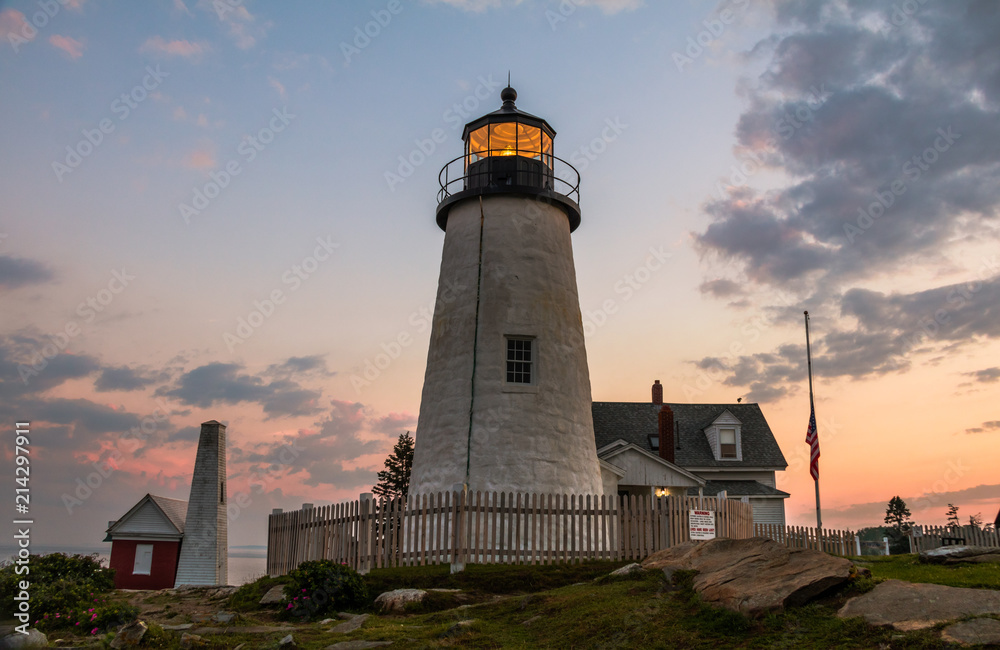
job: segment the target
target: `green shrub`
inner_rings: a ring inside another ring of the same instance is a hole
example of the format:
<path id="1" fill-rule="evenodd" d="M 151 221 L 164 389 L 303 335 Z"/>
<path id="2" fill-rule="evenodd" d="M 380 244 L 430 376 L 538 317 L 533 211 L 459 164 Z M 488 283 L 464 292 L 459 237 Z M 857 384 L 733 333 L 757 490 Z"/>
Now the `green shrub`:
<path id="1" fill-rule="evenodd" d="M 249 611 L 257 608 L 261 599 L 272 587 L 287 582 L 288 578 L 284 576 L 280 577 L 271 577 L 266 575 L 260 577 L 253 581 L 241 585 L 230 597 L 228 602 L 229 608 L 238 611 Z"/>
<path id="2" fill-rule="evenodd" d="M 29 581 L 31 623 L 43 630 L 70 628 L 88 632 L 97 627 L 104 629 L 97 621 L 97 612 L 107 608 L 108 594 L 114 587 L 114 570 L 102 566 L 95 555 L 68 555 L 60 553 L 45 555 L 30 555 L 26 565 L 6 564 L 0 567 L 0 617 L 13 618 L 14 597 L 20 589 L 19 583 L 23 580 Z M 16 574 L 18 566 L 28 566 L 28 573 Z M 108 621 L 120 615 L 116 614 L 107 614 Z"/>
<path id="3" fill-rule="evenodd" d="M 362 578 L 356 571 L 345 565 L 338 564 L 330 560 L 305 561 L 288 575 L 289 581 L 285 588 L 285 593 L 290 601 L 285 611 L 286 615 L 293 618 L 306 619 L 317 617 L 340 610 L 361 609 L 367 604 L 367 588 Z"/>

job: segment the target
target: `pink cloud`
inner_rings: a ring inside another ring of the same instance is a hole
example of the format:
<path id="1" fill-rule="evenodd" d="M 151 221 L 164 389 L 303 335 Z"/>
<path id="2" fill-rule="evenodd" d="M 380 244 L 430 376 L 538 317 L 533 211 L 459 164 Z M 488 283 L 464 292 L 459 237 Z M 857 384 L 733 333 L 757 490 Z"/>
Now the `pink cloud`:
<path id="1" fill-rule="evenodd" d="M 86 0 L 60 0 L 67 8 L 78 12 L 82 11 L 82 6 Z"/>
<path id="2" fill-rule="evenodd" d="M 184 40 L 179 40 L 167 41 L 159 36 L 155 36 L 146 40 L 139 49 L 140 52 L 147 52 L 169 56 L 178 56 L 186 58 L 198 58 L 209 49 L 207 45 Z"/>
<path id="3" fill-rule="evenodd" d="M 29 41 L 34 39 L 37 34 L 37 30 L 33 27 L 29 26 L 24 14 L 19 11 L 12 9 L 5 9 L 0 12 L 0 38 L 6 39 L 10 36 L 15 36 Z"/>
<path id="4" fill-rule="evenodd" d="M 191 169 L 201 170 L 215 168 L 216 163 L 214 152 L 207 148 L 194 151 L 187 156 L 184 161 L 184 166 Z"/>
<path id="5" fill-rule="evenodd" d="M 82 57 L 84 46 L 82 42 L 67 36 L 57 35 L 52 35 L 48 40 L 51 45 L 64 52 L 72 58 L 75 59 Z"/>

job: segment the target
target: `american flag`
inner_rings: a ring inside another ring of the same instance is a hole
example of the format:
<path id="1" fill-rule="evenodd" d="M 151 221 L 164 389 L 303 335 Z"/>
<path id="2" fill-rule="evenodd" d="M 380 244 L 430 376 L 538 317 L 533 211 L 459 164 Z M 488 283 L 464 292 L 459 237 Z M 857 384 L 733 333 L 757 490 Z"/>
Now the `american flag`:
<path id="1" fill-rule="evenodd" d="M 814 480 L 818 480 L 819 474 L 819 468 L 818 464 L 820 453 L 817 428 L 816 424 L 814 406 L 811 406 L 811 413 L 805 442 L 811 446 L 810 469 L 810 474 Z"/>

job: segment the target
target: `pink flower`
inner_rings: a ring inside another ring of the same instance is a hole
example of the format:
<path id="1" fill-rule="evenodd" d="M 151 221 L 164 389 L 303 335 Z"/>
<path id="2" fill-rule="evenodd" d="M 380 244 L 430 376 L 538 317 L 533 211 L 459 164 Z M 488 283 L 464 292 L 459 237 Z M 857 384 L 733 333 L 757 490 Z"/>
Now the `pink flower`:
<path id="1" fill-rule="evenodd" d="M 289 603 L 286 609 L 292 609 L 293 605 L 292 603 Z"/>
<path id="2" fill-rule="evenodd" d="M 97 633 L 98 629 L 99 628 L 95 627 L 91 630 L 90 634 L 93 635 Z"/>
<path id="3" fill-rule="evenodd" d="M 79 620 L 78 622 L 75 623 L 76 626 L 79 626 L 80 624 Z"/>

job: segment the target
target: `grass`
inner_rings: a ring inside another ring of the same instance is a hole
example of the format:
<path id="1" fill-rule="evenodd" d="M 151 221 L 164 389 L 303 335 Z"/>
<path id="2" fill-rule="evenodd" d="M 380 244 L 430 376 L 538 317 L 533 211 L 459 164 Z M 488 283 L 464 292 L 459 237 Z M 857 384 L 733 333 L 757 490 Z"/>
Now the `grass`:
<path id="1" fill-rule="evenodd" d="M 958 587 L 1000 589 L 1000 563 L 986 563 L 962 565 L 948 565 L 924 564 L 919 562 L 915 554 L 886 556 L 867 556 L 849 559 L 870 569 L 875 580 L 897 579 L 911 582 L 930 583 Z"/>

